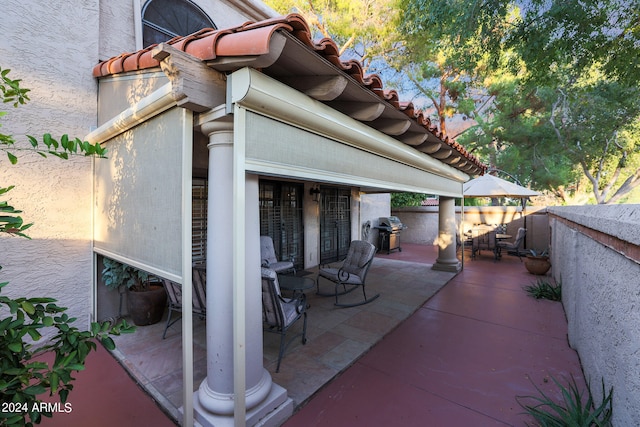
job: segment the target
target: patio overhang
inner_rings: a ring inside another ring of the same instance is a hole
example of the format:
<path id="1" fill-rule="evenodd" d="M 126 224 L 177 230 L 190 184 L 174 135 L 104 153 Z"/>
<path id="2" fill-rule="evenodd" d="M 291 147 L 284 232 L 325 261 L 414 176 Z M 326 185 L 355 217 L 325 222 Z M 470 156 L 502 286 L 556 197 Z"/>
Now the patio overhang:
<path id="1" fill-rule="evenodd" d="M 224 30 L 205 30 L 130 54 L 124 54 L 102 62 L 94 68 L 94 76 L 102 77 L 142 70 L 151 70 L 166 62 L 167 54 L 159 54 L 159 51 L 181 51 L 211 68 L 223 73 L 231 73 L 245 67 L 252 68 L 317 101 L 409 147 L 426 154 L 467 174 L 476 175 L 484 173 L 487 167 L 457 143 L 442 134 L 430 120 L 410 102 L 401 102 L 396 91 L 384 89 L 381 79 L 376 75 L 365 76 L 361 64 L 354 60 L 344 62 L 340 61 L 336 43 L 329 39 L 324 39 L 318 43 L 312 42 L 310 29 L 300 15 L 292 14 L 281 17 Z M 211 103 L 188 107 L 195 111 L 203 111 L 216 106 Z"/>
<path id="2" fill-rule="evenodd" d="M 219 420 L 253 423 L 274 412 L 284 414 L 290 405 L 285 391 L 274 384 L 262 366 L 260 278 L 258 177 L 266 175 L 290 179 L 348 185 L 364 192 L 408 191 L 443 195 L 443 212 L 447 213 L 440 227 L 450 252 L 442 252 L 436 263 L 456 271 L 458 264 L 452 239 L 453 198 L 462 197 L 462 185 L 472 173 L 482 173 L 485 166 L 455 143 L 443 138 L 421 113 L 414 113 L 412 105 L 398 103 L 395 92 L 384 91 L 378 77 L 364 77 L 359 63 L 341 63 L 334 54 L 335 44 L 313 45 L 307 38 L 309 30 L 297 15 L 223 31 L 205 31 L 99 64 L 93 73 L 101 78 L 100 127 L 86 138 L 109 145 L 110 159 L 96 165 L 95 251 L 183 284 L 183 299 L 191 301 L 190 253 L 191 221 L 190 179 L 193 172 L 192 148 L 197 137 L 207 136 L 209 185 L 207 271 L 216 273 L 207 283 L 207 306 L 208 348 L 209 365 L 217 365 L 216 374 L 207 376 L 193 402 L 190 346 L 191 311 L 183 312 L 185 423 L 191 424 L 192 402 L 201 423 L 215 425 Z M 219 224 L 232 225 L 224 230 Z"/>

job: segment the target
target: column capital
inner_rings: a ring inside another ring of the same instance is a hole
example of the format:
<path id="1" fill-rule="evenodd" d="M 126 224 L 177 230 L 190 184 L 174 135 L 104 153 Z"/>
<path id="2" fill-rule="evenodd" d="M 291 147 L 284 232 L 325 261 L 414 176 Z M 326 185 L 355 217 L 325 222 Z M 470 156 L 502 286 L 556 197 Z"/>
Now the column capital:
<path id="1" fill-rule="evenodd" d="M 234 127 L 233 124 L 233 120 L 227 117 L 225 118 L 207 121 L 200 124 L 199 126 L 202 133 L 210 138 L 211 138 L 213 134 L 220 133 L 229 132 L 233 132 Z"/>

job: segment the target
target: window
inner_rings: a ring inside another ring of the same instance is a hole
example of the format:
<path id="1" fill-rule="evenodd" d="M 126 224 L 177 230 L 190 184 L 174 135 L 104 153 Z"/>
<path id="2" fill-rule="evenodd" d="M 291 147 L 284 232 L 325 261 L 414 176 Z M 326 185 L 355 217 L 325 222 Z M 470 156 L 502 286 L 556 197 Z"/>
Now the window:
<path id="1" fill-rule="evenodd" d="M 217 28 L 211 20 L 198 6 L 187 0 L 149 0 L 144 6 L 142 12 L 143 34 L 143 46 L 147 46 L 167 41 L 177 36 L 183 36 L 191 34 L 205 28 Z"/>
<path id="2" fill-rule="evenodd" d="M 201 264 L 206 262 L 207 223 L 207 210 L 208 196 L 207 181 L 200 179 L 194 179 L 192 187 L 192 262 Z"/>

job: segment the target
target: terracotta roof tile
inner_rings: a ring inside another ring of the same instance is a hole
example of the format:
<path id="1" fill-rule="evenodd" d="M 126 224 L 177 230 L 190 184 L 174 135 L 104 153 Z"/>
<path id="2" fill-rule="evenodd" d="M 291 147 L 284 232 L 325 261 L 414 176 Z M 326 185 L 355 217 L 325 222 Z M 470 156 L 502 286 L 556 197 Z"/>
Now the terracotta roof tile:
<path id="1" fill-rule="evenodd" d="M 416 109 L 412 103 L 401 102 L 398 93 L 394 90 L 385 90 L 381 78 L 377 75 L 364 75 L 363 65 L 357 60 L 341 61 L 339 55 L 339 48 L 332 39 L 324 38 L 317 42 L 312 41 L 311 31 L 303 17 L 297 14 L 291 14 L 258 22 L 247 22 L 238 27 L 220 30 L 204 29 L 187 36 L 174 38 L 166 43 L 176 48 L 204 61 L 211 61 L 221 57 L 233 57 L 252 56 L 268 54 L 272 37 L 275 32 L 281 30 L 289 33 L 312 52 L 322 57 L 338 69 L 351 77 L 357 82 L 412 119 L 430 133 L 460 153 L 464 158 L 475 166 L 475 172 L 483 173 L 487 168 L 477 158 L 470 154 L 459 144 L 445 136 L 440 131 L 422 111 Z M 150 55 L 153 45 L 136 52 L 125 53 L 97 64 L 93 70 L 93 75 L 97 77 L 157 67 L 161 64 Z"/>

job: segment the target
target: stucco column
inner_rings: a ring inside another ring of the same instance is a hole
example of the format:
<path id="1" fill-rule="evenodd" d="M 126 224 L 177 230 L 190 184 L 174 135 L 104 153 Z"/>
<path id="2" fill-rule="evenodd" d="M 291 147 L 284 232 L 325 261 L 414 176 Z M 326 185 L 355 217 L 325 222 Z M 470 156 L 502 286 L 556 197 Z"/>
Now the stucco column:
<path id="1" fill-rule="evenodd" d="M 207 342 L 207 376 L 194 396 L 195 417 L 203 426 L 234 426 L 234 343 L 233 328 L 234 324 L 233 259 L 231 228 L 234 220 L 233 203 L 233 137 L 233 122 L 225 120 L 205 122 L 200 128 L 209 138 L 209 170 L 207 236 L 207 302 L 206 334 Z M 287 401 L 286 391 L 273 383 L 269 373 L 263 366 L 263 356 L 259 229 L 258 178 L 250 175 L 245 184 L 246 214 L 246 304 L 244 321 L 246 326 L 246 351 L 244 372 L 245 384 L 246 425 L 253 425 Z"/>
<path id="2" fill-rule="evenodd" d="M 461 264 L 456 255 L 456 231 L 455 208 L 454 198 L 446 197 L 439 197 L 439 227 L 437 244 L 438 246 L 438 258 L 432 268 L 435 270 L 458 272 L 461 268 Z"/>

